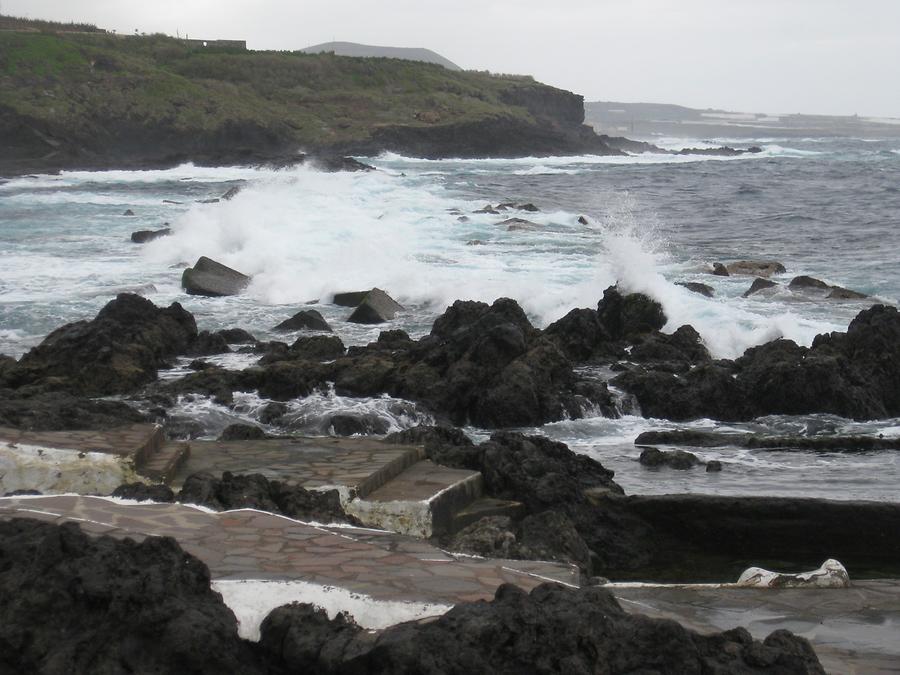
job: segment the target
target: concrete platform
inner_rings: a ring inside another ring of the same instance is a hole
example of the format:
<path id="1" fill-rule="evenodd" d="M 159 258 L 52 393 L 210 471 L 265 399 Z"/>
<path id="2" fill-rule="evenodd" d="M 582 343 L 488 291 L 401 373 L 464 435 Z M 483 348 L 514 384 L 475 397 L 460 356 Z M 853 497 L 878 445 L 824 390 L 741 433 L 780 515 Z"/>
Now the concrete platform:
<path id="1" fill-rule="evenodd" d="M 778 628 L 787 629 L 810 640 L 827 672 L 842 675 L 866 675 L 900 673 L 900 580 L 853 581 L 850 589 L 781 589 L 719 588 L 712 586 L 679 586 L 609 587 L 627 611 L 655 617 L 673 619 L 685 626 L 701 632 L 721 631 L 740 626 L 746 627 L 755 638 L 762 638 Z"/>
<path id="2" fill-rule="evenodd" d="M 337 488 L 346 499 L 366 496 L 409 467 L 425 457 L 423 447 L 384 444 L 376 440 L 367 439 L 322 437 L 240 441 L 192 441 L 190 456 L 171 479 L 172 487 L 179 487 L 188 475 L 198 472 L 208 472 L 219 475 L 226 470 L 236 474 L 260 473 L 271 480 L 277 480 L 311 489 Z"/>
<path id="3" fill-rule="evenodd" d="M 183 443 L 166 444 L 162 428 L 154 424 L 136 424 L 115 429 L 98 431 L 33 432 L 0 427 L 0 494 L 17 490 L 37 489 L 43 492 L 64 492 L 107 493 L 122 483 L 144 479 L 161 480 L 174 471 L 188 453 L 188 446 Z"/>

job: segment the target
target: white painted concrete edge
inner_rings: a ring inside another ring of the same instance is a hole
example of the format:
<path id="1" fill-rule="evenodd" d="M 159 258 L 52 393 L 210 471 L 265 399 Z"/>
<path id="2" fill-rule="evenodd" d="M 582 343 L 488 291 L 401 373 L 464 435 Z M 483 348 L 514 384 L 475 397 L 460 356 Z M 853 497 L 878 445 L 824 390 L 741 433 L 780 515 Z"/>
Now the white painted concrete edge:
<path id="1" fill-rule="evenodd" d="M 346 612 L 363 628 L 374 630 L 382 629 L 399 623 L 442 615 L 451 609 L 453 605 L 407 601 L 392 601 L 375 599 L 365 594 L 355 593 L 343 588 L 300 581 L 244 580 L 213 580 L 211 584 L 213 589 L 221 594 L 225 603 L 235 615 L 238 621 L 238 632 L 240 637 L 253 641 L 260 640 L 260 628 L 263 621 L 273 609 L 293 602 L 308 603 L 324 609 L 332 620 L 339 612 Z"/>

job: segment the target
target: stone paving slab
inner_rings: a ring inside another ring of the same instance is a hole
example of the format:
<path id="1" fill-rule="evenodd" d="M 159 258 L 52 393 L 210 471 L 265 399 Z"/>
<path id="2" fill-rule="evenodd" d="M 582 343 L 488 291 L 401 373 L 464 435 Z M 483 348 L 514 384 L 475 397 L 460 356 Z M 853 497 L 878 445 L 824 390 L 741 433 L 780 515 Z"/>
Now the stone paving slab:
<path id="1" fill-rule="evenodd" d="M 528 590 L 549 579 L 573 578 L 573 568 L 563 564 L 494 560 L 453 556 L 414 539 L 357 528 L 328 527 L 303 523 L 272 514 L 249 510 L 214 513 L 181 504 L 125 504 L 101 497 L 64 496 L 0 498 L 0 518 L 29 517 L 59 523 L 76 521 L 89 533 L 140 539 L 149 535 L 174 537 L 189 552 L 206 562 L 214 579 L 225 580 L 249 579 L 296 580 L 343 588 L 378 599 L 450 604 L 492 598 L 498 585 L 509 582 Z"/>
<path id="2" fill-rule="evenodd" d="M 172 486 L 180 486 L 189 474 L 204 471 L 219 475 L 226 470 L 236 474 L 259 473 L 269 478 L 313 489 L 329 487 L 342 487 L 359 496 L 365 496 L 424 457 L 424 449 L 418 446 L 391 445 L 368 439 L 327 438 L 299 438 L 246 441 L 191 441 L 191 455 L 174 476 Z"/>
<path id="3" fill-rule="evenodd" d="M 849 589 L 784 589 L 718 588 L 711 586 L 677 586 L 609 587 L 627 611 L 676 620 L 687 627 L 703 632 L 721 631 L 740 626 L 746 627 L 755 638 L 763 638 L 776 629 L 785 628 L 810 640 L 827 672 L 845 675 L 885 673 L 900 673 L 900 580 L 854 581 Z"/>

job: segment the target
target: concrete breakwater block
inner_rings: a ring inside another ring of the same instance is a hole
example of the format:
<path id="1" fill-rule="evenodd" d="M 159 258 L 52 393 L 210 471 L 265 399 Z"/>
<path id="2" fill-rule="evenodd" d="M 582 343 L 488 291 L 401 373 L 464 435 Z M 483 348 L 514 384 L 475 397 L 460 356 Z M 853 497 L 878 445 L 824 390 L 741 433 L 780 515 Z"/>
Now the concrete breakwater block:
<path id="1" fill-rule="evenodd" d="M 358 300 L 354 312 L 347 318 L 349 322 L 365 324 L 377 324 L 393 319 L 398 311 L 403 311 L 403 307 L 381 289 L 375 288 L 362 294 L 357 292 L 336 295 L 334 299 L 335 304 L 346 306 L 354 306 L 350 303 Z"/>
<path id="2" fill-rule="evenodd" d="M 838 560 L 830 559 L 825 561 L 821 567 L 813 571 L 801 573 L 783 573 L 767 570 L 757 567 L 751 567 L 744 571 L 738 580 L 737 585 L 743 587 L 768 588 L 848 588 L 850 584 L 849 576 L 845 567 Z"/>
<path id="3" fill-rule="evenodd" d="M 245 289 L 251 281 L 250 277 L 209 258 L 201 256 L 193 267 L 185 269 L 182 276 L 182 286 L 188 294 L 215 297 L 237 295 Z"/>

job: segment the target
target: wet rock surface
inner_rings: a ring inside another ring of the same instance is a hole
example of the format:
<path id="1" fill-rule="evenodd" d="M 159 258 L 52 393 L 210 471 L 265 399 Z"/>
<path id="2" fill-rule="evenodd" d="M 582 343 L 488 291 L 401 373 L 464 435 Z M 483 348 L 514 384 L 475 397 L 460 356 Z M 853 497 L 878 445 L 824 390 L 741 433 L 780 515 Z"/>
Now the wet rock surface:
<path id="1" fill-rule="evenodd" d="M 700 366 L 682 375 L 656 370 L 633 370 L 616 377 L 614 383 L 637 397 L 645 416 L 681 420 L 707 417 L 728 421 L 739 421 L 770 414 L 830 413 L 853 419 L 881 419 L 900 415 L 900 315 L 894 307 L 876 305 L 859 313 L 845 332 L 818 335 L 810 348 L 801 347 L 789 340 L 780 339 L 747 350 L 744 355 L 733 361 L 716 361 Z"/>
<path id="2" fill-rule="evenodd" d="M 144 230 L 136 231 L 131 234 L 130 238 L 133 243 L 142 244 L 155 240 L 159 238 L 171 235 L 172 231 L 168 226 L 157 230 Z"/>
<path id="3" fill-rule="evenodd" d="M 129 405 L 120 401 L 84 398 L 63 392 L 41 392 L 30 396 L 26 393 L 0 389 L 0 426 L 33 431 L 44 431 L 106 429 L 117 427 L 127 424 L 147 421 L 147 417 Z"/>
<path id="4" fill-rule="evenodd" d="M 165 485 L 155 484 L 133 483 L 120 485 L 111 494 L 112 497 L 131 500 L 142 501 L 149 501 L 161 503 L 170 503 L 175 501 L 175 494 L 172 489 Z"/>
<path id="5" fill-rule="evenodd" d="M 751 275 L 759 277 L 768 278 L 775 274 L 786 273 L 786 268 L 782 263 L 775 261 L 760 261 L 745 260 L 726 264 L 725 268 L 730 275 Z"/>
<path id="6" fill-rule="evenodd" d="M 692 453 L 680 450 L 670 451 L 661 451 L 656 448 L 646 448 L 641 453 L 639 460 L 640 464 L 646 467 L 656 468 L 657 467 L 667 467 L 678 470 L 686 470 L 704 463 L 697 456 Z"/>
<path id="7" fill-rule="evenodd" d="M 134 294 L 121 294 L 103 308 L 93 320 L 71 323 L 54 330 L 37 346 L 24 355 L 17 365 L 5 373 L 5 380 L 11 387 L 34 386 L 92 396 L 126 393 L 156 379 L 157 369 L 164 366 L 169 358 L 184 353 L 197 337 L 197 329 L 193 316 L 176 303 L 162 310 L 148 300 Z"/>
<path id="8" fill-rule="evenodd" d="M 211 588 L 209 572 L 203 563 L 182 551 L 174 539 L 150 537 L 140 543 L 106 537 L 90 538 L 74 524 L 56 525 L 21 519 L 0 523 L 0 645 L 0 671 L 8 673 L 45 673 L 49 675 L 75 673 L 183 673 L 264 672 L 250 646 L 238 639 L 236 618 Z"/>
<path id="9" fill-rule="evenodd" d="M 252 425 L 237 423 L 228 426 L 223 430 L 218 439 L 220 441 L 247 440 L 260 440 L 269 437 L 262 428 Z"/>
<path id="10" fill-rule="evenodd" d="M 778 284 L 768 279 L 760 278 L 756 278 L 751 285 L 748 290 L 743 293 L 742 297 L 746 298 L 756 294 L 767 289 L 773 288 L 778 286 Z"/>
<path id="11" fill-rule="evenodd" d="M 275 513 L 302 520 L 326 523 L 337 522 L 359 524 L 355 517 L 345 514 L 337 490 L 315 491 L 277 481 L 271 481 L 259 474 L 236 475 L 225 471 L 219 479 L 208 473 L 193 474 L 186 479 L 176 499 L 182 503 L 195 504 L 218 510 L 250 508 Z"/>
<path id="12" fill-rule="evenodd" d="M 292 345 L 288 346 L 281 343 L 271 343 L 266 354 L 260 360 L 261 365 L 291 360 L 307 360 L 322 361 L 336 359 L 345 353 L 344 343 L 336 336 L 317 335 L 298 338 Z"/>
<path id="13" fill-rule="evenodd" d="M 642 672 L 678 673 L 699 672 L 824 674 L 809 642 L 786 631 L 776 631 L 762 641 L 755 641 L 744 628 L 705 636 L 685 629 L 675 622 L 625 613 L 610 592 L 598 587 L 574 590 L 546 583 L 529 593 L 510 585 L 499 586 L 493 601 L 458 605 L 439 618 L 426 623 L 407 623 L 388 628 L 373 638 L 343 617 L 331 621 L 306 605 L 291 605 L 277 609 L 263 625 L 261 643 L 276 664 L 292 672 L 315 668 L 324 673 L 396 673 L 400 674 L 475 673 L 592 673 L 600 667 L 609 673 Z M 310 625 L 308 634 L 300 627 Z"/>
<path id="14" fill-rule="evenodd" d="M 697 282 L 680 282 L 676 285 L 682 286 L 690 291 L 710 298 L 714 297 L 715 293 L 713 287 L 703 283 Z"/>

